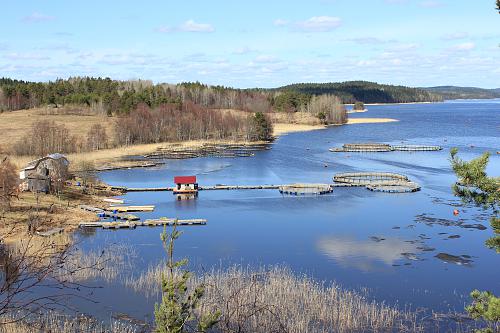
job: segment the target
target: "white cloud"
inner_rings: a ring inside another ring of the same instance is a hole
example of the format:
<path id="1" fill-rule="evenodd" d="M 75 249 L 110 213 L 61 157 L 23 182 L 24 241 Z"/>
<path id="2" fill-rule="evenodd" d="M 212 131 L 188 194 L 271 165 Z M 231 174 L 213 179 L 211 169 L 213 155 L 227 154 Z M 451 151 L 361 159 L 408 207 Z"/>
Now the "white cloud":
<path id="1" fill-rule="evenodd" d="M 274 20 L 273 24 L 276 26 L 284 26 L 288 25 L 289 21 L 282 19 L 278 19 Z"/>
<path id="2" fill-rule="evenodd" d="M 26 22 L 38 22 L 51 21 L 55 19 L 55 17 L 53 16 L 47 15 L 37 12 L 33 12 L 33 13 L 27 16 L 23 17 L 23 19 L 22 20 Z"/>
<path id="3" fill-rule="evenodd" d="M 192 32 L 214 32 L 215 28 L 210 24 L 202 23 L 197 23 L 193 20 L 188 20 L 181 25 L 180 28 L 181 31 Z"/>
<path id="4" fill-rule="evenodd" d="M 47 56 L 44 56 L 37 54 L 20 53 L 14 52 L 15 53 L 11 53 L 4 55 L 4 58 L 11 60 L 47 60 L 51 59 Z"/>
<path id="5" fill-rule="evenodd" d="M 457 40 L 467 38 L 469 37 L 469 34 L 466 32 L 457 32 L 453 33 L 447 34 L 441 37 L 441 39 L 446 40 Z"/>
<path id="6" fill-rule="evenodd" d="M 243 47 L 237 48 L 232 52 L 233 54 L 242 55 L 252 53 L 257 51 L 247 46 L 245 46 Z"/>
<path id="7" fill-rule="evenodd" d="M 356 66 L 360 67 L 364 67 L 371 66 L 375 64 L 375 61 L 371 60 L 361 60 L 356 63 Z"/>
<path id="8" fill-rule="evenodd" d="M 434 8 L 441 7 L 443 4 L 441 2 L 432 0 L 426 0 L 428 1 L 424 1 L 420 2 L 420 6 L 422 7 L 429 8 Z"/>
<path id="9" fill-rule="evenodd" d="M 211 24 L 203 23 L 198 23 L 191 19 L 186 21 L 180 25 L 176 27 L 166 26 L 161 26 L 156 28 L 155 31 L 160 33 L 183 32 L 207 33 L 211 33 L 215 31 L 215 28 Z"/>
<path id="10" fill-rule="evenodd" d="M 468 51 L 472 50 L 476 47 L 475 43 L 471 42 L 465 42 L 456 45 L 451 48 L 452 50 L 459 51 Z"/>
<path id="11" fill-rule="evenodd" d="M 314 16 L 304 21 L 296 22 L 295 27 L 297 30 L 305 32 L 327 32 L 332 31 L 341 26 L 342 21 L 339 17 L 323 16 Z"/>
<path id="12" fill-rule="evenodd" d="M 391 51 L 402 52 L 406 51 L 410 51 L 415 50 L 420 47 L 420 45 L 416 43 L 403 43 L 394 46 L 390 48 Z"/>
<path id="13" fill-rule="evenodd" d="M 258 63 L 277 63 L 281 61 L 276 57 L 271 55 L 270 55 L 260 55 L 256 57 L 254 61 Z"/>
<path id="14" fill-rule="evenodd" d="M 394 43 L 397 41 L 395 40 L 388 40 L 382 39 L 375 37 L 371 37 L 367 36 L 369 37 L 361 37 L 345 39 L 344 41 L 353 42 L 359 44 L 363 44 L 372 45 L 381 44 Z"/>

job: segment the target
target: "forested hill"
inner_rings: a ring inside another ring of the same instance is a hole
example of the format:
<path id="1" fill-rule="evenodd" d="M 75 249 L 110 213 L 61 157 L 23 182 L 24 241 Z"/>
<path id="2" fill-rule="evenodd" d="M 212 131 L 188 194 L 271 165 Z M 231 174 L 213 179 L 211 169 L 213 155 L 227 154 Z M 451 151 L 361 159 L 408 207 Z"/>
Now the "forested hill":
<path id="1" fill-rule="evenodd" d="M 441 95 L 445 99 L 449 100 L 456 99 L 485 99 L 500 98 L 500 88 L 494 89 L 487 89 L 472 87 L 443 86 L 439 86 L 435 87 L 422 88 L 432 93 Z"/>
<path id="2" fill-rule="evenodd" d="M 442 101 L 443 99 L 440 95 L 418 88 L 413 88 L 402 86 L 387 85 L 363 81 L 349 81 L 338 83 L 302 83 L 285 86 L 278 88 L 278 90 L 289 90 L 301 93 L 317 95 L 324 94 L 333 94 L 340 97 L 344 103 L 353 103 L 357 101 L 361 101 L 365 103 L 397 103 L 420 102 L 433 102 Z"/>

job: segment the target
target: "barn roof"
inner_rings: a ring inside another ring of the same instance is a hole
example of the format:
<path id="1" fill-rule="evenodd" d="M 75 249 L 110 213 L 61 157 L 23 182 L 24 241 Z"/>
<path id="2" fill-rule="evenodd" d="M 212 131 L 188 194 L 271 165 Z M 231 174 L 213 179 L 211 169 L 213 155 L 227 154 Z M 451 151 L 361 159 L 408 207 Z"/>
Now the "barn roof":
<path id="1" fill-rule="evenodd" d="M 36 169 L 36 168 L 39 164 L 41 162 L 48 159 L 57 160 L 61 160 L 65 165 L 69 165 L 69 162 L 66 157 L 62 154 L 58 153 L 54 153 L 30 162 L 27 165 L 23 170 L 31 170 Z"/>
<path id="2" fill-rule="evenodd" d="M 196 183 L 196 176 L 177 176 L 175 177 L 174 178 L 174 183 L 177 184 L 192 184 Z"/>

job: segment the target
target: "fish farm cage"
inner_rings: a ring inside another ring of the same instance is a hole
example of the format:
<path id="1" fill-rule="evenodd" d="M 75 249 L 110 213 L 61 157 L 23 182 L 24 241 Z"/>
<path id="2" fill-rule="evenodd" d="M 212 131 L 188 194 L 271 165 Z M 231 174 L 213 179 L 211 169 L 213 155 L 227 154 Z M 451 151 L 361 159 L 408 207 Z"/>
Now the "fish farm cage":
<path id="1" fill-rule="evenodd" d="M 413 152 L 420 151 L 438 151 L 443 149 L 439 146 L 425 145 L 391 145 L 383 143 L 348 143 L 339 148 L 332 148 L 328 151 L 335 152 L 380 152 L 403 151 Z"/>
<path id="2" fill-rule="evenodd" d="M 407 176 L 394 173 L 380 172 L 357 172 L 355 173 L 342 173 L 336 174 L 333 178 L 334 182 L 338 184 L 348 184 L 352 186 L 363 186 L 372 191 L 392 193 L 407 193 L 419 191 L 420 187 L 417 183 L 410 181 Z"/>

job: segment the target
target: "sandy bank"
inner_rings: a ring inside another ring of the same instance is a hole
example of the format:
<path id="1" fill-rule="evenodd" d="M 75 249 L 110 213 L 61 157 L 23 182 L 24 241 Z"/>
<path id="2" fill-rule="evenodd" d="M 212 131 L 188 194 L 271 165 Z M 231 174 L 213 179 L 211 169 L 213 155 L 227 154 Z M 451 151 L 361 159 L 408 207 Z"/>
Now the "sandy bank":
<path id="1" fill-rule="evenodd" d="M 397 122 L 400 120 L 389 118 L 350 118 L 347 123 L 348 125 L 351 124 L 365 124 L 382 123 Z"/>
<path id="2" fill-rule="evenodd" d="M 298 132 L 310 131 L 312 130 L 323 129 L 327 127 L 324 125 L 315 125 L 297 124 L 281 123 L 277 123 L 275 124 L 274 125 L 274 130 L 273 132 L 274 136 L 277 136 L 289 133 Z"/>

